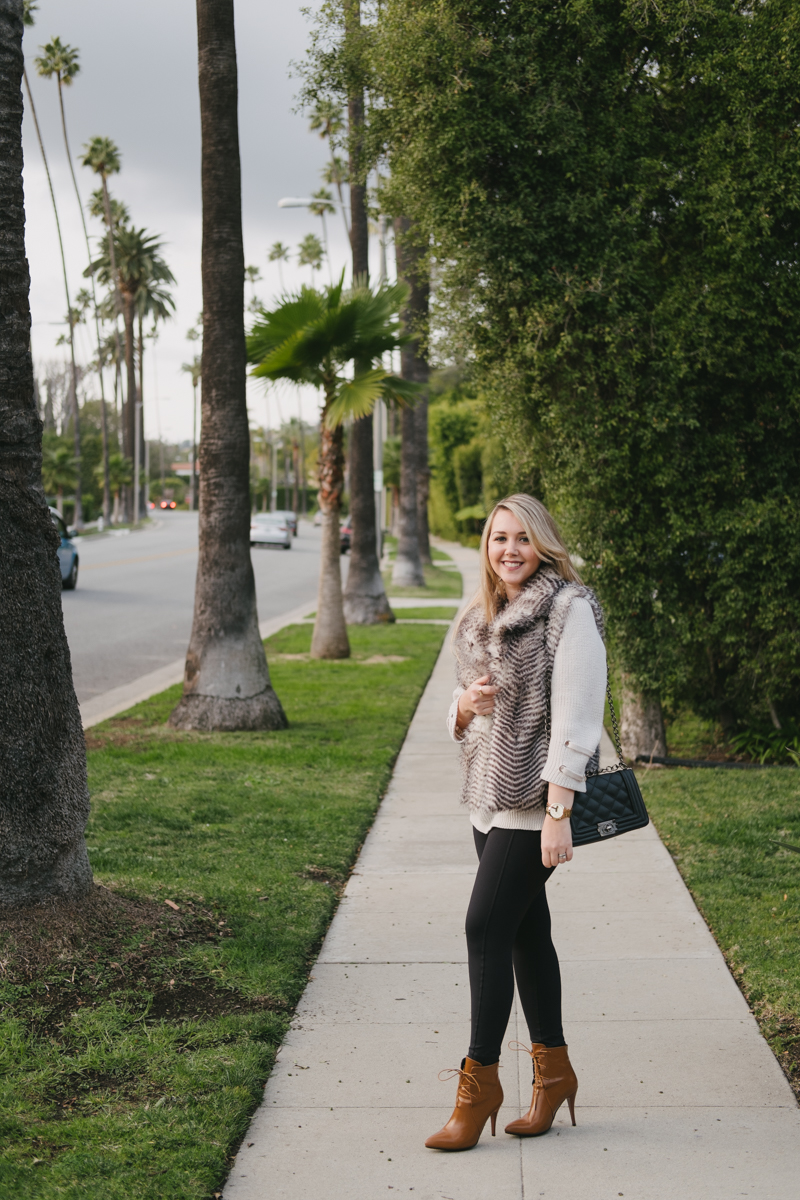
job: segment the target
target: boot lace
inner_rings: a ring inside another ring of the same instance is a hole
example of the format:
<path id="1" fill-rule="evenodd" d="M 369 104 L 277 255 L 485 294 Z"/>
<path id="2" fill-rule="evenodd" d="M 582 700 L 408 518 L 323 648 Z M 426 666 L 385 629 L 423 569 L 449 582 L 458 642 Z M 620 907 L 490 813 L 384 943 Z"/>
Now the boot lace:
<path id="1" fill-rule="evenodd" d="M 447 1068 L 438 1073 L 439 1080 L 445 1082 L 459 1075 L 459 1083 L 457 1091 L 457 1102 L 470 1103 L 476 1098 L 481 1089 L 476 1075 L 461 1068 Z M 474 1085 L 477 1095 L 473 1096 L 471 1089 Z"/>

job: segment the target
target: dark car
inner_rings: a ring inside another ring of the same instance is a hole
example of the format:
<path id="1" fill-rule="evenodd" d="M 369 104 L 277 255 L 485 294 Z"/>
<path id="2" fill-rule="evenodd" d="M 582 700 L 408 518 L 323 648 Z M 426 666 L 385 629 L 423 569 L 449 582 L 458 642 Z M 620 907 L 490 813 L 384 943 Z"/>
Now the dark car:
<path id="1" fill-rule="evenodd" d="M 340 548 L 342 555 L 351 549 L 352 535 L 352 528 L 351 519 L 349 516 L 342 519 L 340 526 Z"/>
<path id="2" fill-rule="evenodd" d="M 79 563 L 79 557 L 69 531 L 58 511 L 50 507 L 50 514 L 60 538 L 60 544 L 58 550 L 58 556 L 63 588 L 69 590 L 74 590 L 77 584 Z"/>

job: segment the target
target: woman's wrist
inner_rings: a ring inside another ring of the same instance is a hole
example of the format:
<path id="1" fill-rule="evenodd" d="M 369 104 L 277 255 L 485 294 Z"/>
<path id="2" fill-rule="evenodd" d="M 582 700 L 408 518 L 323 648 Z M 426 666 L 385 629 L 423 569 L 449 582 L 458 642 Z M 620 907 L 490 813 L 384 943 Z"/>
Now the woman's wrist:
<path id="1" fill-rule="evenodd" d="M 467 693 L 463 692 L 457 704 L 456 711 L 456 728 L 463 730 L 469 725 L 472 720 L 474 714 L 469 711 L 465 711 L 462 707 L 462 702 Z"/>

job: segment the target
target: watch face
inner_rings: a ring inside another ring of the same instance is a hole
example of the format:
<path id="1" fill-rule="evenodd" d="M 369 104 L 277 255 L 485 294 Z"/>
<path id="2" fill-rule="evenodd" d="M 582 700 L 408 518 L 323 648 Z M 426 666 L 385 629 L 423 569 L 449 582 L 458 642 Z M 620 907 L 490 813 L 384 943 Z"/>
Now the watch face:
<path id="1" fill-rule="evenodd" d="M 547 810 L 554 819 L 560 819 L 563 817 L 564 807 L 561 803 L 550 805 Z"/>

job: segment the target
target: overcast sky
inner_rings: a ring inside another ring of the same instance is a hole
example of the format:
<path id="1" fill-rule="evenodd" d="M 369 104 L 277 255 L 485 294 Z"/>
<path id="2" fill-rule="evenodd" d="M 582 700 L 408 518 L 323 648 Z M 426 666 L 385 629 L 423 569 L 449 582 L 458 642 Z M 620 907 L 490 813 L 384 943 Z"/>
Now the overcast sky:
<path id="1" fill-rule="evenodd" d="M 60 127 L 56 81 L 39 78 L 33 62 L 43 44 L 56 35 L 80 51 L 81 72 L 64 96 L 73 158 L 93 135 L 113 138 L 122 152 L 122 172 L 111 180 L 112 192 L 129 206 L 132 222 L 162 236 L 165 257 L 177 280 L 175 318 L 163 325 L 156 351 L 146 354 L 145 414 L 148 436 L 179 440 L 191 435 L 191 384 L 180 368 L 197 350 L 184 336 L 201 310 L 200 257 L 201 244 L 200 135 L 194 0 L 137 0 L 129 5 L 100 0 L 40 0 L 35 25 L 24 32 L 26 66 L 52 174 L 66 248 L 71 296 L 84 284 L 85 247 Z M 299 81 L 290 77 L 290 63 L 303 57 L 310 27 L 297 1 L 235 0 L 239 82 L 239 119 L 242 166 L 245 261 L 262 270 L 256 293 L 267 302 L 279 291 L 278 268 L 267 261 L 267 249 L 278 239 L 291 246 L 293 262 L 283 266 L 287 287 L 309 280 L 309 269 L 296 266 L 297 244 L 306 233 L 321 235 L 320 221 L 305 210 L 277 209 L 281 196 L 305 196 L 321 185 L 320 173 L 328 156 L 324 142 L 308 131 L 308 120 L 292 112 Z M 24 125 L 26 240 L 31 272 L 32 341 L 35 364 L 66 353 L 54 343 L 64 327 L 66 308 L 53 212 L 33 123 L 27 110 Z M 345 266 L 349 250 L 339 214 L 327 217 L 334 271 Z M 262 385 L 250 384 L 250 416 L 261 426 L 268 413 Z M 283 390 L 278 401 L 284 419 L 297 413 L 297 392 Z M 84 203 L 95 186 L 96 176 L 75 164 Z M 77 329 L 79 360 L 86 363 L 92 352 L 86 325 Z M 302 398 L 304 418 L 316 420 L 317 400 L 311 391 Z M 270 424 L 277 424 L 275 392 L 269 402 Z M 90 218 L 90 235 L 100 236 L 102 226 Z"/>

